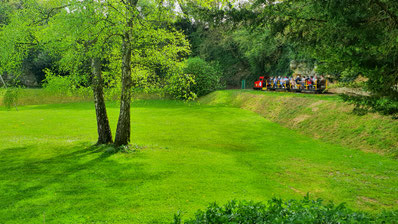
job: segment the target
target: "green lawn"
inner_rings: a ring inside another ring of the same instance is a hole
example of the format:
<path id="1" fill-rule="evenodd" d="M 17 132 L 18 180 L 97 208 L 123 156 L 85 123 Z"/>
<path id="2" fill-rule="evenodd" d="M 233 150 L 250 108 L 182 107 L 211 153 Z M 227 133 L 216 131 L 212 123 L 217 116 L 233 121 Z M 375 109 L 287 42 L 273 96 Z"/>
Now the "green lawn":
<path id="1" fill-rule="evenodd" d="M 172 101 L 150 100 L 134 102 L 132 113 L 132 141 L 139 149 L 133 153 L 109 154 L 106 147 L 92 147 L 96 139 L 96 124 L 93 103 L 76 103 L 28 106 L 20 107 L 18 112 L 0 109 L 0 223 L 44 223 L 73 223 L 162 223 L 172 221 L 173 214 L 180 210 L 186 218 L 215 200 L 221 204 L 232 199 L 265 200 L 275 196 L 285 198 L 300 198 L 308 192 L 314 197 L 319 197 L 339 203 L 345 201 L 350 208 L 376 212 L 382 209 L 398 209 L 398 160 L 346 148 L 312 139 L 268 121 L 253 112 L 235 108 L 188 104 Z M 107 105 L 111 123 L 114 132 L 119 107 L 114 103 Z"/>

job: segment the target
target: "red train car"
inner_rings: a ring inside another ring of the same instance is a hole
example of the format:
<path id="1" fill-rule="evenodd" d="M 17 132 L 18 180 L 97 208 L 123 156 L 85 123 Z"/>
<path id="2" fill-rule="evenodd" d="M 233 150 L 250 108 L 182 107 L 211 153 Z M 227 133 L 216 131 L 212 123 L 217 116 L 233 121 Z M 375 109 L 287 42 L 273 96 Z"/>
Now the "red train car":
<path id="1" fill-rule="evenodd" d="M 258 81 L 256 81 L 255 80 L 253 89 L 258 90 L 260 90 L 264 87 L 266 87 L 266 82 L 265 84 L 264 76 L 260 76 Z"/>

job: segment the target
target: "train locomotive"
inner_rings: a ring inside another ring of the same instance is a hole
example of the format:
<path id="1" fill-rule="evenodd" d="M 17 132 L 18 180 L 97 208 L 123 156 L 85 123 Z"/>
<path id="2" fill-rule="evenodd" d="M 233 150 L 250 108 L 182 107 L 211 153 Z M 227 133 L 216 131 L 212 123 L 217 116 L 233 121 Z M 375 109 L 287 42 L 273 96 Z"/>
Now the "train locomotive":
<path id="1" fill-rule="evenodd" d="M 264 76 L 260 76 L 259 78 L 260 79 L 254 82 L 254 87 L 252 87 L 256 90 L 262 90 L 265 86 L 266 88 L 266 83 L 264 79 Z"/>
<path id="2" fill-rule="evenodd" d="M 265 76 L 260 76 L 258 80 L 254 82 L 253 90 L 276 91 L 300 92 L 307 93 L 322 93 L 326 92 L 327 86 L 327 80 L 323 76 L 317 77 L 308 77 L 304 76 L 304 77 L 299 76 L 293 77 L 270 77 L 266 78 Z"/>

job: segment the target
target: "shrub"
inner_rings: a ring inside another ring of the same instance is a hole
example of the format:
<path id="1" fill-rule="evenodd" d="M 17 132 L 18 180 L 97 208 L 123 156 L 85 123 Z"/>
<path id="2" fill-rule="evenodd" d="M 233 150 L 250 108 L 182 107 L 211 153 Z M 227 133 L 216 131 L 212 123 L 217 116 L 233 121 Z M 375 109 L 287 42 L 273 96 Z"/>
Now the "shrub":
<path id="1" fill-rule="evenodd" d="M 16 107 L 18 102 L 19 90 L 19 88 L 7 88 L 5 92 L 3 98 L 3 103 L 8 110 L 15 106 Z"/>
<path id="2" fill-rule="evenodd" d="M 323 204 L 321 199 L 312 200 L 307 196 L 302 200 L 290 200 L 284 203 L 283 200 L 274 198 L 268 201 L 266 204 L 249 201 L 232 201 L 223 206 L 219 206 L 215 203 L 211 204 L 207 209 L 203 211 L 199 210 L 195 215 L 195 217 L 187 220 L 183 223 L 189 224 L 214 223 L 302 223 L 395 223 L 398 219 L 398 215 L 397 211 L 383 212 L 378 215 L 373 215 L 363 212 L 356 212 L 349 209 L 343 204 L 335 206 L 333 203 Z M 181 214 L 174 215 L 174 224 L 182 223 Z"/>
<path id="3" fill-rule="evenodd" d="M 184 74 L 191 74 L 194 76 L 195 84 L 193 85 L 191 90 L 198 96 L 202 96 L 207 94 L 211 92 L 224 87 L 220 80 L 222 75 L 222 73 L 217 66 L 213 65 L 198 57 L 193 57 L 195 58 L 190 58 L 186 60 L 186 64 L 183 70 Z"/>
<path id="4" fill-rule="evenodd" d="M 176 73 L 171 76 L 168 83 L 167 87 L 167 92 L 173 97 L 177 99 L 189 100 L 193 100 L 196 99 L 197 95 L 192 91 L 194 84 L 195 86 L 195 81 L 193 75 L 187 74 L 180 74 Z"/>
<path id="5" fill-rule="evenodd" d="M 45 78 L 43 81 L 43 87 L 48 91 L 54 93 L 60 93 L 62 94 L 69 93 L 70 90 L 73 83 L 69 76 L 58 76 L 53 73 L 48 69 L 46 69 L 45 72 Z"/>
<path id="6" fill-rule="evenodd" d="M 43 85 L 44 89 L 54 95 L 69 96 L 78 96 L 87 97 L 91 96 L 91 89 L 83 85 L 86 81 L 83 76 L 74 75 L 64 76 L 60 76 L 55 74 L 48 69 L 44 70 L 46 77 L 43 81 Z"/>
<path id="7" fill-rule="evenodd" d="M 343 100 L 351 104 L 355 105 L 355 107 L 354 111 L 360 114 L 363 114 L 369 112 L 378 112 L 385 115 L 391 115 L 395 117 L 398 117 L 398 101 L 395 100 L 387 97 L 367 96 L 353 96 L 342 94 L 341 96 Z"/>

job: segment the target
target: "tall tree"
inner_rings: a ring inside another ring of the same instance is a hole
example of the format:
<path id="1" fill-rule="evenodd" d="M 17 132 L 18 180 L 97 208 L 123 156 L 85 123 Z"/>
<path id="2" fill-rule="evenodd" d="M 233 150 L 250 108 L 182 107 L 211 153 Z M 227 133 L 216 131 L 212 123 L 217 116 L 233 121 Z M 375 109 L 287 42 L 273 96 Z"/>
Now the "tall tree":
<path id="1" fill-rule="evenodd" d="M 39 34 L 42 44 L 48 48 L 54 54 L 62 54 L 63 56 L 59 62 L 61 69 L 79 75 L 90 74 L 88 78 L 90 81 L 93 94 L 96 114 L 98 138 L 97 144 L 105 144 L 113 142 L 111 130 L 107 114 L 104 95 L 102 72 L 102 63 L 103 55 L 110 49 L 104 39 L 103 31 L 108 24 L 105 22 L 107 10 L 96 1 L 69 1 L 52 8 L 59 11 L 48 20 Z"/>
<path id="2" fill-rule="evenodd" d="M 133 84 L 132 81 L 131 72 L 132 36 L 132 30 L 133 26 L 134 14 L 137 13 L 137 8 L 136 8 L 138 0 L 127 0 L 123 2 L 125 9 L 125 22 L 125 30 L 122 36 L 122 75 L 121 79 L 122 83 L 122 88 L 120 102 L 120 111 L 117 126 L 115 140 L 115 146 L 127 145 L 130 140 L 131 125 L 130 124 L 131 90 Z"/>
<path id="3" fill-rule="evenodd" d="M 61 69 L 67 71 L 72 75 L 80 76 L 85 73 L 91 73 L 91 83 L 95 100 L 98 132 L 98 143 L 108 143 L 112 141 L 103 94 L 103 88 L 102 67 L 112 65 L 115 69 L 106 74 L 121 82 L 120 111 L 115 140 L 115 146 L 127 145 L 130 141 L 131 129 L 130 116 L 132 87 L 137 85 L 140 81 L 153 78 L 148 76 L 136 78 L 137 74 L 143 74 L 140 70 L 152 71 L 144 74 L 157 74 L 161 79 L 166 79 L 180 67 L 179 63 L 189 52 L 189 44 L 182 33 L 172 28 L 170 21 L 175 18 L 175 14 L 173 2 L 154 1 L 122 0 L 95 1 L 87 0 L 53 0 L 49 1 L 23 0 L 24 6 L 22 11 L 27 13 L 26 17 L 31 16 L 32 20 L 21 20 L 19 16 L 12 17 L 10 24 L 1 28 L 0 37 L 6 39 L 7 31 L 16 28 L 26 40 L 22 38 L 13 38 L 8 42 L 10 47 L 1 51 L 1 69 L 9 71 L 13 64 L 17 68 L 20 61 L 26 55 L 25 48 L 18 49 L 19 54 L 7 62 L 7 55 L 19 46 L 19 42 L 26 42 L 28 47 L 32 44 L 39 44 L 52 52 L 63 56 L 58 63 Z M 166 73 L 160 75 L 159 70 Z M 25 28 L 28 32 L 23 32 Z"/>
<path id="4" fill-rule="evenodd" d="M 64 65 L 70 65 L 70 60 L 75 60 L 76 55 L 73 51 L 79 52 L 78 62 L 90 57 L 93 76 L 92 82 L 97 112 L 97 116 L 105 119 L 97 119 L 99 140 L 109 141 L 111 137 L 103 96 L 101 69 L 103 59 L 116 66 L 113 72 L 114 78 L 118 79 L 118 71 L 120 71 L 121 92 L 120 99 L 120 110 L 115 139 L 115 146 L 127 145 L 130 140 L 131 127 L 130 118 L 132 87 L 137 84 L 131 69 L 137 67 L 150 69 L 154 61 L 169 65 L 182 59 L 177 57 L 188 53 L 188 44 L 180 33 L 167 27 L 170 11 L 161 1 L 148 2 L 135 0 L 121 1 L 111 0 L 106 2 L 98 1 L 74 1 L 72 5 L 69 0 L 67 11 L 60 15 L 60 18 L 54 17 L 53 23 L 58 23 L 60 33 L 54 32 L 56 36 L 48 37 L 52 40 L 57 40 L 57 36 L 64 36 L 62 39 L 71 40 L 61 51 L 68 52 L 62 60 Z M 65 32 L 67 30 L 74 32 Z"/>
<path id="5" fill-rule="evenodd" d="M 119 36 L 122 38 L 121 49 L 121 56 L 122 60 L 121 69 L 121 78 L 122 88 L 120 102 L 120 111 L 117 126 L 115 141 L 116 146 L 126 145 L 130 142 L 131 130 L 130 114 L 131 106 L 131 88 L 137 84 L 135 79 L 132 79 L 132 67 L 143 66 L 151 69 L 155 64 L 159 64 L 165 67 L 171 67 L 185 55 L 189 52 L 189 45 L 182 34 L 175 30 L 170 28 L 170 22 L 175 15 L 170 6 L 161 1 L 147 2 L 141 2 L 140 6 L 138 0 L 127 0 L 122 2 L 122 6 L 119 11 L 122 15 L 121 21 L 123 29 Z"/>
<path id="6" fill-rule="evenodd" d="M 109 123 L 105 102 L 104 96 L 103 85 L 103 81 L 101 67 L 101 59 L 98 57 L 94 57 L 91 59 L 92 75 L 93 73 L 92 80 L 92 85 L 94 96 L 95 109 L 96 111 L 97 125 L 98 139 L 97 144 L 105 144 L 113 142 L 111 130 Z"/>

